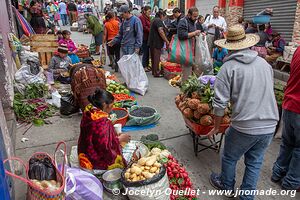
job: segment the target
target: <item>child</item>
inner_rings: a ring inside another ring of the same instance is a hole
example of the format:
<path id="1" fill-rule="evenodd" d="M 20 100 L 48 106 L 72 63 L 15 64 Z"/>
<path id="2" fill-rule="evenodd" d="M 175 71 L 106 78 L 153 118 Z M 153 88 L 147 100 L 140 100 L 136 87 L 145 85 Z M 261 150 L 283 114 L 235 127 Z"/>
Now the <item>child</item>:
<path id="1" fill-rule="evenodd" d="M 62 31 L 62 34 L 63 38 L 58 41 L 59 45 L 66 45 L 68 49 L 69 53 L 68 51 L 68 58 L 69 56 L 72 61 L 72 64 L 79 63 L 80 61 L 77 55 L 76 56 L 77 48 L 74 43 L 70 38 L 71 32 L 67 30 L 63 30 L 65 31 Z"/>
<path id="2" fill-rule="evenodd" d="M 228 56 L 228 52 L 227 49 L 220 47 L 216 47 L 213 53 L 212 59 L 213 57 L 214 61 L 214 65 L 213 63 L 214 70 L 214 74 L 217 74 L 223 64 L 223 60 L 226 56 L 227 54 Z"/>

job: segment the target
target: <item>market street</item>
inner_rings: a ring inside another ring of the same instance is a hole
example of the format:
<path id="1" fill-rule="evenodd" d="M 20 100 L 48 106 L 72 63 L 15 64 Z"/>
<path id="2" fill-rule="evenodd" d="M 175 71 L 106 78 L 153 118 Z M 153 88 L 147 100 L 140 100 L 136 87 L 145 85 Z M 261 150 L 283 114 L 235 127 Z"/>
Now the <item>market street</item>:
<path id="1" fill-rule="evenodd" d="M 204 199 L 217 200 L 227 198 L 220 196 L 208 196 L 208 190 L 212 188 L 209 182 L 209 178 L 211 171 L 220 172 L 220 154 L 210 150 L 199 153 L 197 158 L 193 153 L 192 137 L 188 134 L 188 130 L 185 126 L 181 113 L 176 107 L 174 100 L 175 96 L 179 93 L 178 89 L 171 87 L 165 79 L 157 79 L 149 75 L 150 88 L 144 97 L 136 95 L 139 105 L 148 105 L 155 108 L 161 115 L 161 119 L 159 123 L 155 128 L 141 131 L 129 132 L 133 140 L 139 140 L 141 136 L 153 133 L 158 134 L 160 138 L 170 151 L 186 168 L 189 173 L 195 188 L 207 193 L 199 195 L 199 200 Z M 26 161 L 33 153 L 38 151 L 47 152 L 52 155 L 58 141 L 65 141 L 68 146 L 68 155 L 72 146 L 76 145 L 80 131 L 80 124 L 81 116 L 76 114 L 70 118 L 62 118 L 59 116 L 49 118 L 50 124 L 39 127 L 32 126 L 28 131 L 29 126 L 18 127 L 16 141 L 16 155 Z M 280 192 L 280 186 L 270 181 L 273 164 L 278 154 L 280 145 L 280 140 L 274 139 L 267 151 L 264 161 L 257 189 L 261 190 L 276 189 Z M 77 32 L 72 32 L 72 39 L 79 44 L 82 43 L 89 45 L 92 36 Z M 16 196 L 17 200 L 25 199 L 27 186 L 19 181 L 17 181 Z M 238 163 L 237 174 L 237 180 L 236 187 L 240 186 L 242 180 L 244 167 L 243 160 Z M 270 200 L 281 199 L 279 200 L 292 199 L 288 196 L 257 196 L 256 199 L 261 200 Z M 116 197 L 108 197 L 106 193 L 103 199 L 116 199 Z M 21 138 L 28 138 L 28 141 L 22 143 Z M 295 199 L 299 199 L 299 194 L 296 195 Z M 104 68 L 108 71 L 108 66 Z M 117 76 L 121 77 L 119 72 Z"/>

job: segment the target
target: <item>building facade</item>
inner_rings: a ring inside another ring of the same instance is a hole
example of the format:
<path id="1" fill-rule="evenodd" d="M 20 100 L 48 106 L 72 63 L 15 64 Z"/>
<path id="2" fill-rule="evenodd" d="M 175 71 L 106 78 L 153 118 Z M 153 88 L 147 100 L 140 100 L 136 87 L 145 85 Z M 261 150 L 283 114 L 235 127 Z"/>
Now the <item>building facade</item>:
<path id="1" fill-rule="evenodd" d="M 278 0 L 219 0 L 219 5 L 222 11 L 222 13 L 225 17 L 229 25 L 230 26 L 236 24 L 239 17 L 244 17 L 245 20 L 251 20 L 253 16 L 254 16 L 261 11 L 266 8 L 273 8 L 273 15 L 271 18 L 271 23 L 274 30 L 282 34 L 283 37 L 289 42 L 291 41 L 296 42 L 300 42 L 300 0 L 284 0 L 286 1 Z"/>

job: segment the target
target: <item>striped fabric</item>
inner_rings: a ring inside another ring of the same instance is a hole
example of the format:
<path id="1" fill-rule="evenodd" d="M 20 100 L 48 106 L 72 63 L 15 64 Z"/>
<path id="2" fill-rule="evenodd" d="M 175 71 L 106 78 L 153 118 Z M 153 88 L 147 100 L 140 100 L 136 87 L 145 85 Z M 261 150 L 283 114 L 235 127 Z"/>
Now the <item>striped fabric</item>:
<path id="1" fill-rule="evenodd" d="M 171 41 L 169 48 L 170 48 L 169 51 L 168 60 L 173 63 L 176 63 L 181 64 L 185 66 L 189 66 L 193 64 L 193 59 L 194 55 L 195 45 L 194 41 L 192 39 L 184 40 L 179 40 L 178 36 L 176 35 L 174 35 Z"/>

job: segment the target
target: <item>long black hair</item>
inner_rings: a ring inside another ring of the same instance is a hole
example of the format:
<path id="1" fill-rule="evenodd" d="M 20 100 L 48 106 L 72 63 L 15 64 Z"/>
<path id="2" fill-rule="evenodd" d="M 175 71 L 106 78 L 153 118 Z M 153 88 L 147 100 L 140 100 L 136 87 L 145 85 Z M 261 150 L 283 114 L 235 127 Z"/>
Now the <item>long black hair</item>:
<path id="1" fill-rule="evenodd" d="M 114 98 L 112 94 L 111 93 L 106 91 L 107 90 L 99 89 L 98 87 L 94 93 L 94 94 L 88 96 L 88 101 L 94 106 L 102 110 L 103 110 L 104 103 L 108 105 L 113 103 L 114 102 Z"/>

